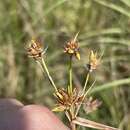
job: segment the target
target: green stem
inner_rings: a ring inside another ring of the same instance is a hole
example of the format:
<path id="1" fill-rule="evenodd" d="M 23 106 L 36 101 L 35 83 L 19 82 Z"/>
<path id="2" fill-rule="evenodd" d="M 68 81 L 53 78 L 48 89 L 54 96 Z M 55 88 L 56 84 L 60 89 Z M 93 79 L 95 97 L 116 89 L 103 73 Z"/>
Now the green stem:
<path id="1" fill-rule="evenodd" d="M 85 98 L 93 87 L 96 81 L 96 79 L 95 79 L 91 86 L 89 88 L 84 94 L 83 101 Z"/>
<path id="2" fill-rule="evenodd" d="M 57 90 L 58 92 L 58 90 L 50 74 L 46 64 L 43 58 L 42 59 L 42 63 L 40 63 L 41 67 L 43 71 L 45 70 L 46 73 L 48 77 L 50 82 L 54 88 L 56 92 Z M 43 69 L 44 67 L 44 70 Z"/>
<path id="3" fill-rule="evenodd" d="M 69 81 L 68 92 L 72 97 L 73 90 L 72 79 L 73 81 L 72 76 L 72 55 L 70 56 L 69 67 Z M 72 114 L 72 120 L 75 116 L 75 113 L 74 115 L 75 109 L 74 104 L 72 104 L 70 110 L 71 116 Z M 71 122 L 71 124 L 70 122 L 71 128 L 72 130 L 76 130 L 76 125 L 75 124 Z"/>
<path id="4" fill-rule="evenodd" d="M 75 114 L 75 118 L 77 116 L 83 101 L 86 95 L 85 91 L 87 86 L 90 74 L 90 72 L 88 72 L 86 78 L 83 90 L 83 94 L 82 92 L 83 96 L 83 98 L 78 107 Z M 84 97 L 84 95 L 85 95 L 85 96 Z"/>
<path id="5" fill-rule="evenodd" d="M 69 67 L 69 84 L 68 88 L 69 86 L 68 90 L 70 95 L 71 95 L 73 90 L 72 85 L 72 56 L 70 56 Z"/>
<path id="6" fill-rule="evenodd" d="M 84 94 L 87 86 L 90 74 L 90 72 L 88 72 L 86 78 L 83 90 L 83 94 Z"/>

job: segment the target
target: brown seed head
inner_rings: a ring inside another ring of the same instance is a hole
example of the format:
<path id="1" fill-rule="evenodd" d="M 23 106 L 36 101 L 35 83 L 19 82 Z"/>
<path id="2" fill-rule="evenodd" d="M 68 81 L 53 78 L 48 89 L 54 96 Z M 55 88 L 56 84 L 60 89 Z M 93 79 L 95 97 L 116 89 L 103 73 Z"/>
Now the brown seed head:
<path id="1" fill-rule="evenodd" d="M 64 48 L 64 52 L 70 55 L 71 56 L 75 55 L 75 56 L 79 61 L 80 59 L 79 46 L 78 45 L 77 38 L 78 34 L 76 34 L 75 38 L 70 41 L 66 44 Z"/>
<path id="2" fill-rule="evenodd" d="M 31 40 L 31 44 L 30 44 L 28 48 L 27 46 L 27 53 L 29 57 L 33 57 L 35 59 L 41 58 L 43 54 L 44 53 L 42 44 L 36 40 Z"/>
<path id="3" fill-rule="evenodd" d="M 61 111 L 68 110 L 71 106 L 72 104 L 76 106 L 82 101 L 83 96 L 79 95 L 79 92 L 75 89 L 74 88 L 73 92 L 71 96 L 67 91 L 63 89 L 60 89 L 54 94 L 58 103 L 57 106 L 52 110 L 55 111 Z"/>

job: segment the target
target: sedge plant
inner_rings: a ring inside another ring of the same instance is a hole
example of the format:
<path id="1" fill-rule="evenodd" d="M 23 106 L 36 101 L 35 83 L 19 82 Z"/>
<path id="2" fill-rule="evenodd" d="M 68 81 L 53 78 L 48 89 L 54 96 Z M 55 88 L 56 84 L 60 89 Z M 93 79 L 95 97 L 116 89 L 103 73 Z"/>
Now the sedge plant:
<path id="1" fill-rule="evenodd" d="M 81 92 L 77 90 L 73 83 L 73 58 L 75 58 L 78 60 L 80 60 L 79 44 L 77 40 L 78 32 L 75 37 L 69 41 L 67 43 L 64 47 L 64 52 L 67 56 L 68 54 L 68 66 L 69 64 L 68 73 L 68 84 L 66 89 L 62 88 L 58 88 L 54 82 L 53 78 L 51 76 L 45 61 L 44 55 L 46 51 L 46 49 L 44 49 L 42 43 L 37 40 L 33 39 L 27 48 L 26 48 L 28 56 L 34 58 L 34 60 L 38 63 L 41 68 L 42 71 L 45 72 L 50 82 L 54 89 L 54 95 L 57 102 L 56 106 L 54 107 L 52 111 L 59 112 L 64 112 L 69 122 L 70 129 L 73 130 L 77 130 L 77 125 L 80 125 L 85 127 L 94 128 L 100 130 L 118 130 L 120 129 L 116 128 L 92 121 L 79 116 L 80 107 L 85 106 L 86 114 L 87 114 L 98 109 L 98 108 L 101 104 L 102 103 L 98 100 L 97 99 L 93 100 L 93 98 L 88 96 L 89 91 L 91 90 L 94 85 L 95 81 L 93 83 L 89 88 L 87 87 L 89 79 L 90 76 L 93 71 L 96 70 L 100 62 L 100 58 L 98 58 L 97 53 L 96 53 L 92 50 L 90 51 L 89 58 L 89 62 L 87 65 L 86 79 Z"/>

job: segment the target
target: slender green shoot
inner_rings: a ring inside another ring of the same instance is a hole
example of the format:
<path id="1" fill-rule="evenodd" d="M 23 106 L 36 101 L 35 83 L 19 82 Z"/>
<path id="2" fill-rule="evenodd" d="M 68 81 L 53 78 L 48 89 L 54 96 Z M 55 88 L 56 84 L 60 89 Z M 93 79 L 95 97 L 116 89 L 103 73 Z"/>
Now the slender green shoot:
<path id="1" fill-rule="evenodd" d="M 83 89 L 83 94 L 84 94 L 87 86 L 90 75 L 90 72 L 88 72 L 86 78 L 85 83 Z"/>
<path id="2" fill-rule="evenodd" d="M 68 91 L 70 95 L 71 95 L 73 91 L 72 84 L 72 56 L 70 56 L 69 67 L 69 82 Z"/>
<path id="3" fill-rule="evenodd" d="M 46 73 L 48 77 L 50 82 L 54 88 L 56 92 L 57 90 L 58 92 L 58 90 L 50 74 L 44 59 L 42 57 L 42 62 L 40 62 L 38 61 L 39 64 L 42 69 L 43 73 L 44 71 L 45 70 Z M 43 67 L 44 69 L 43 71 Z"/>

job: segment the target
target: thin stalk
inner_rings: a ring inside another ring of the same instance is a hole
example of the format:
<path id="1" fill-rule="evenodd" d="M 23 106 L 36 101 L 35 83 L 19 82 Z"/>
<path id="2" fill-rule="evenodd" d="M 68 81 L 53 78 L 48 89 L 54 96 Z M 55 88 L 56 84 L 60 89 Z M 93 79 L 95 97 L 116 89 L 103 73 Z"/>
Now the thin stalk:
<path id="1" fill-rule="evenodd" d="M 86 78 L 83 90 L 83 95 L 85 91 L 87 86 L 90 75 L 90 72 L 88 72 Z"/>
<path id="2" fill-rule="evenodd" d="M 75 108 L 74 104 L 72 104 L 70 109 L 71 117 L 72 118 L 70 123 L 71 129 L 72 130 L 76 130 L 76 124 L 75 124 L 72 122 L 74 118 L 75 120 Z"/>
<path id="3" fill-rule="evenodd" d="M 45 69 L 45 71 L 48 77 L 50 82 L 54 88 L 56 92 L 57 90 L 58 92 L 58 90 L 50 74 L 46 64 L 43 58 L 42 57 L 42 62 L 39 62 L 39 64 L 44 72 Z M 44 70 L 43 69 L 44 67 Z"/>
<path id="4" fill-rule="evenodd" d="M 86 95 L 85 91 L 87 86 L 88 80 L 89 80 L 90 72 L 88 72 L 86 78 L 85 83 L 83 89 L 83 98 L 78 107 L 75 114 L 75 118 L 77 116 L 83 101 L 85 97 L 84 95 Z"/>
<path id="5" fill-rule="evenodd" d="M 78 114 L 81 106 L 82 105 L 82 101 L 81 101 L 77 109 L 76 108 L 75 116 L 76 118 Z"/>
<path id="6" fill-rule="evenodd" d="M 68 93 L 72 96 L 73 91 L 72 80 L 72 55 L 70 56 L 69 67 L 69 80 Z M 75 109 L 74 104 L 72 104 L 70 109 L 70 113 L 72 117 L 71 116 L 72 120 L 75 118 L 75 114 L 73 113 L 75 113 Z M 76 130 L 76 125 L 70 121 L 71 130 Z"/>
<path id="7" fill-rule="evenodd" d="M 96 81 L 96 79 L 95 79 L 91 86 L 89 88 L 85 93 L 83 99 L 84 100 L 87 95 L 93 87 Z"/>
<path id="8" fill-rule="evenodd" d="M 71 95 L 73 90 L 72 85 L 72 56 L 70 56 L 69 67 L 69 83 L 68 90 L 70 95 Z"/>

